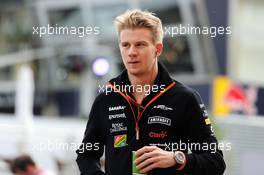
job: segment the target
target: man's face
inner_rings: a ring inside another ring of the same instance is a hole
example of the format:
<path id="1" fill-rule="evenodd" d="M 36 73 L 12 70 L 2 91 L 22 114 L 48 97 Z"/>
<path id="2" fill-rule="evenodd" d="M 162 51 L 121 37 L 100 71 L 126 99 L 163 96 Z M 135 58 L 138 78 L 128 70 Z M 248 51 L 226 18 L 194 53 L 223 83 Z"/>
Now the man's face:
<path id="1" fill-rule="evenodd" d="M 161 54 L 162 48 L 162 43 L 156 44 L 153 43 L 153 38 L 150 30 L 145 28 L 139 28 L 137 29 L 125 29 L 120 32 L 120 40 L 119 47 L 120 49 L 123 62 L 129 74 L 131 74 L 137 76 L 143 75 L 150 72 L 154 67 L 157 57 Z"/>

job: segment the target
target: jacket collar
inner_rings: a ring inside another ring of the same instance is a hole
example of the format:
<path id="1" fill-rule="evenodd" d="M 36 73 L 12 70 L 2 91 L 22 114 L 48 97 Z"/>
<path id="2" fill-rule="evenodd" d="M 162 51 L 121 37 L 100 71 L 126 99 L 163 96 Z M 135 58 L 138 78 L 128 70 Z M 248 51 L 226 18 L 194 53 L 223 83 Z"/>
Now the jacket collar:
<path id="1" fill-rule="evenodd" d="M 162 91 L 166 89 L 167 89 L 167 87 L 171 86 L 174 81 L 169 75 L 169 74 L 162 64 L 158 62 L 158 74 L 154 83 L 154 84 L 157 87 L 155 91 L 154 90 L 150 90 L 149 94 L 144 98 L 141 104 L 138 105 L 141 105 L 139 106 L 144 108 L 147 104 L 149 102 Z M 119 89 L 118 89 L 122 95 L 128 97 L 128 95 L 130 99 L 134 99 L 131 101 L 136 101 L 134 97 L 128 88 L 131 84 L 128 78 L 127 69 L 123 70 L 121 74 L 115 78 L 109 81 L 112 86 L 117 87 L 118 85 Z M 133 103 L 136 104 L 138 103 Z"/>
<path id="2" fill-rule="evenodd" d="M 158 74 L 154 82 L 154 84 L 159 86 L 159 88 L 162 84 L 165 88 L 166 87 L 172 83 L 173 81 L 168 72 L 163 65 L 159 62 L 158 63 Z M 127 70 L 125 69 L 124 69 L 119 76 L 118 76 L 114 78 L 109 81 L 112 85 L 118 85 L 120 86 L 131 85 L 131 84 L 128 78 Z M 120 91 L 124 92 L 123 90 Z"/>

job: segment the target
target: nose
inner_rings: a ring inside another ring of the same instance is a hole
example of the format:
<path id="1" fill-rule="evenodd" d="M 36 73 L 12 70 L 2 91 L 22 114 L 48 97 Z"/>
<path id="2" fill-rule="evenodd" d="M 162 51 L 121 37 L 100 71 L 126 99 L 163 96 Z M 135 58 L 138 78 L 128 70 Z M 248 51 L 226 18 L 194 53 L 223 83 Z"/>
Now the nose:
<path id="1" fill-rule="evenodd" d="M 137 55 L 137 51 L 135 47 L 133 46 L 132 45 L 129 49 L 128 54 L 128 56 L 132 57 Z"/>

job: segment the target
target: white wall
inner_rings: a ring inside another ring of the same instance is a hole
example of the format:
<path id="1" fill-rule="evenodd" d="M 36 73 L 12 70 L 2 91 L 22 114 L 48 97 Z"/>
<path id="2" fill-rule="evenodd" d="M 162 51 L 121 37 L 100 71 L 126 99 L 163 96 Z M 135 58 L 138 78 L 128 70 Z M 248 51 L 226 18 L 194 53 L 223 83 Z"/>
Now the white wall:
<path id="1" fill-rule="evenodd" d="M 245 83 L 250 83 L 262 86 L 264 86 L 264 77 L 263 79 L 264 71 L 263 67 L 264 65 L 264 59 L 263 55 L 264 47 L 264 25 L 263 21 L 264 17 L 264 1 L 256 0 L 232 0 L 230 2 L 229 21 L 232 28 L 232 34 L 229 41 L 229 62 L 228 71 L 232 78 L 241 81 Z"/>

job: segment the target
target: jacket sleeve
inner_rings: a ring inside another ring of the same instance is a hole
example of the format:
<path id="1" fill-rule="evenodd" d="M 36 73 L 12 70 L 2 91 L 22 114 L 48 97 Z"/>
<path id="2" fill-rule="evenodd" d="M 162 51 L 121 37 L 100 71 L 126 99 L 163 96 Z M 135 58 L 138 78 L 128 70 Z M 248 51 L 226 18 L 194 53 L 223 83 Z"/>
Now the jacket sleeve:
<path id="1" fill-rule="evenodd" d="M 189 149 L 192 153 L 186 154 L 186 160 L 187 158 L 186 164 L 182 172 L 198 175 L 202 174 L 205 175 L 221 175 L 224 173 L 226 166 L 223 157 L 222 151 L 218 149 L 218 143 L 216 138 L 208 115 L 204 105 L 198 93 L 196 92 L 192 92 L 189 97 L 189 98 L 186 110 L 187 124 L 187 136 L 189 145 Z"/>
<path id="2" fill-rule="evenodd" d="M 102 127 L 100 123 L 100 116 L 101 118 L 100 109 L 100 105 L 98 101 L 98 99 L 96 99 L 92 107 L 87 124 L 83 140 L 78 150 L 76 151 L 77 155 L 77 162 L 81 175 L 104 175 L 105 173 L 101 170 L 100 159 L 102 157 L 104 150 L 104 138 L 102 130 Z"/>

